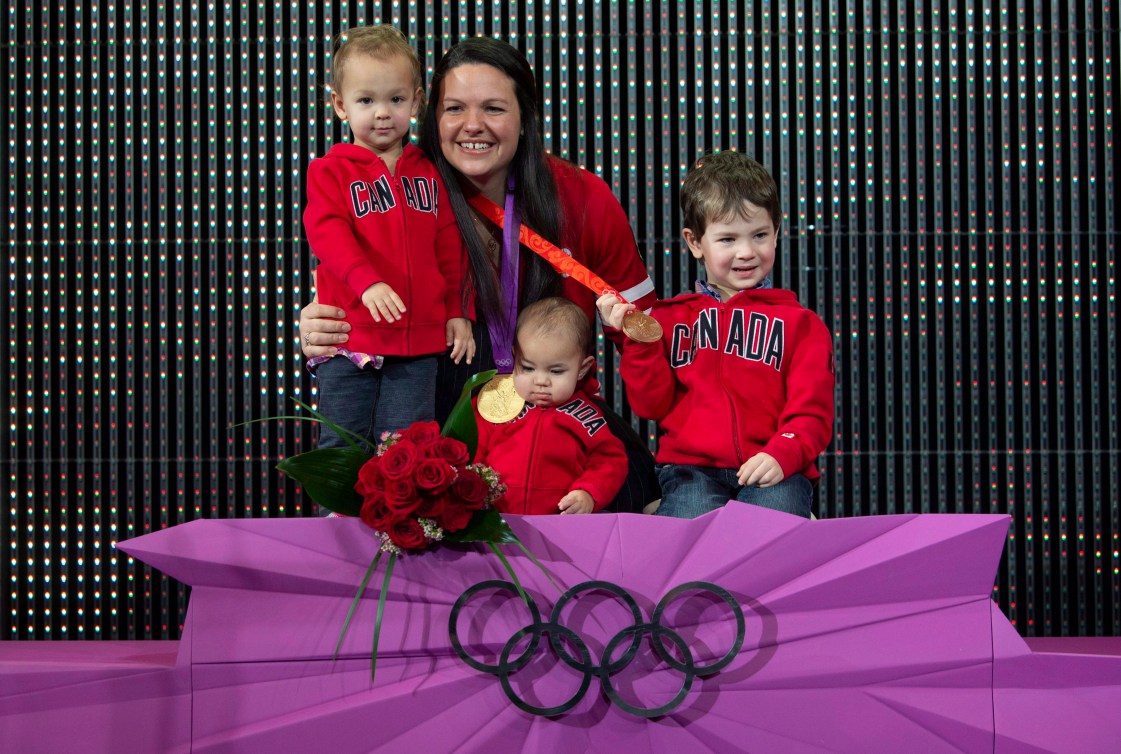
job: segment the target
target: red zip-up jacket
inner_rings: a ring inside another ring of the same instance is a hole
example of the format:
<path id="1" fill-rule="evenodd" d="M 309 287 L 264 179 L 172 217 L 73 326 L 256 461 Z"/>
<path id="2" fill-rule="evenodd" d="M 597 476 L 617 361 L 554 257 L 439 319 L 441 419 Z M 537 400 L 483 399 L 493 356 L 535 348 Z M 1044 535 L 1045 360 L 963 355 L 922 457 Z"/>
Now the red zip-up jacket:
<path id="1" fill-rule="evenodd" d="M 351 329 L 346 347 L 353 352 L 387 356 L 418 356 L 446 351 L 446 320 L 466 316 L 462 300 L 467 261 L 463 242 L 437 170 L 418 147 L 406 144 L 392 174 L 375 152 L 351 143 L 333 145 L 327 154 L 311 161 L 307 174 L 307 203 L 303 217 L 306 236 L 320 263 L 315 274 L 319 302 L 344 308 Z M 407 310 L 400 321 L 375 323 L 360 296 L 369 286 L 384 281 L 400 296 Z"/>
<path id="2" fill-rule="evenodd" d="M 474 461 L 489 465 L 499 473 L 508 490 L 496 504 L 498 511 L 521 514 L 557 514 L 559 501 L 572 490 L 581 489 L 590 494 L 598 511 L 613 500 L 625 481 L 628 468 L 627 456 L 622 442 L 612 434 L 599 407 L 589 399 L 588 394 L 578 390 L 565 404 L 551 408 L 538 408 L 528 403 L 517 418 L 504 424 L 493 424 L 478 414 L 476 400 L 476 420 L 479 438 Z"/>
<path id="3" fill-rule="evenodd" d="M 745 290 L 723 303 L 703 294 L 687 294 L 655 304 L 651 313 L 665 329 L 662 341 L 650 343 L 625 342 L 620 369 L 630 405 L 637 415 L 657 421 L 662 430 L 656 462 L 735 470 L 759 451 L 774 457 L 787 477 L 798 471 L 813 481 L 820 477 L 815 460 L 831 441 L 834 412 L 834 367 L 832 337 L 818 315 L 800 305 L 792 291 L 770 288 Z"/>

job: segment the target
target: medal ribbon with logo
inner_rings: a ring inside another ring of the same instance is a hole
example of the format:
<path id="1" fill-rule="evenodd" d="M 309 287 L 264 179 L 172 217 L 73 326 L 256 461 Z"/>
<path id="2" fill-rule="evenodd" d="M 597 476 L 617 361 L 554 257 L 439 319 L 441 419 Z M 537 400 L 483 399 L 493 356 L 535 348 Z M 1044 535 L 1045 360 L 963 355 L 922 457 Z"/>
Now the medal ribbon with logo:
<path id="1" fill-rule="evenodd" d="M 484 200 L 497 211 L 511 218 L 511 223 L 503 228 L 503 242 L 501 258 L 501 284 L 503 300 L 501 319 L 491 318 L 487 321 L 497 373 L 480 391 L 477 404 L 480 415 L 492 423 L 504 423 L 516 418 L 524 406 L 524 401 L 515 390 L 512 377 L 513 365 L 513 355 L 512 351 L 517 313 L 520 252 L 515 228 L 519 226 L 514 196 L 514 179 L 510 177 L 507 184 L 504 212 L 489 200 Z"/>
<path id="2" fill-rule="evenodd" d="M 468 198 L 469 203 L 487 218 L 504 229 L 503 270 L 503 285 L 506 284 L 506 241 L 512 234 L 512 229 L 517 228 L 519 242 L 546 260 L 557 272 L 568 275 L 598 295 L 613 294 L 623 303 L 629 303 L 615 288 L 609 285 L 600 277 L 555 245 L 525 225 L 519 223 L 516 211 L 512 211 L 512 190 L 507 193 L 506 211 L 480 193 Z M 641 342 L 655 342 L 661 339 L 663 334 L 661 326 L 654 318 L 642 311 L 635 309 L 625 314 L 622 325 L 623 332 L 633 340 Z M 511 220 L 510 224 L 505 222 L 507 215 Z"/>

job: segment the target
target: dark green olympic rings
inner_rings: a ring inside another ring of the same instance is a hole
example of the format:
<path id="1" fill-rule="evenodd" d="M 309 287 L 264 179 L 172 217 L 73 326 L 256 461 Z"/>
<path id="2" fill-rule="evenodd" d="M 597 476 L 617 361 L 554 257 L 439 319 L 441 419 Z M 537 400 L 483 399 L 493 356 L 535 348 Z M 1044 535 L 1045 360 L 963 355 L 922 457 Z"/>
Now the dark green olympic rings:
<path id="1" fill-rule="evenodd" d="M 542 716 L 556 716 L 573 709 L 585 695 L 593 678 L 598 676 L 607 697 L 622 710 L 635 716 L 649 718 L 667 714 L 680 705 L 688 694 L 696 677 L 712 675 L 730 664 L 742 648 L 746 630 L 744 615 L 741 606 L 728 591 L 710 582 L 690 581 L 675 587 L 658 602 L 650 622 L 645 622 L 635 599 L 619 585 L 600 580 L 583 582 L 564 592 L 552 610 L 548 621 L 542 621 L 535 600 L 526 596 L 532 622 L 513 634 L 505 643 L 496 664 L 483 663 L 467 654 L 458 635 L 458 622 L 461 611 L 474 596 L 485 590 L 501 590 L 517 598 L 518 590 L 511 582 L 488 580 L 468 588 L 454 603 L 449 618 L 449 632 L 452 646 L 457 655 L 473 669 L 499 677 L 504 693 L 519 708 L 531 714 Z M 731 647 L 720 659 L 705 665 L 697 664 L 688 645 L 678 632 L 661 624 L 662 617 L 672 601 L 689 592 L 709 592 L 727 605 L 735 618 L 736 632 Z M 621 630 L 607 642 L 600 665 L 594 663 L 587 645 L 579 635 L 560 623 L 564 607 L 580 593 L 593 590 L 607 592 L 620 600 L 631 613 L 633 624 Z M 612 681 L 612 676 L 630 664 L 639 651 L 643 637 L 649 635 L 657 656 L 673 669 L 684 674 L 682 684 L 674 697 L 664 704 L 653 707 L 637 707 L 621 698 Z M 510 676 L 531 662 L 544 634 L 549 635 L 549 644 L 559 659 L 582 675 L 580 686 L 572 696 L 558 705 L 544 707 L 531 704 L 518 696 L 510 682 Z M 527 635 L 531 639 L 523 652 L 514 658 L 515 648 Z M 611 659 L 624 642 L 630 642 L 619 658 Z M 666 641 L 674 646 L 680 659 L 667 649 Z"/>

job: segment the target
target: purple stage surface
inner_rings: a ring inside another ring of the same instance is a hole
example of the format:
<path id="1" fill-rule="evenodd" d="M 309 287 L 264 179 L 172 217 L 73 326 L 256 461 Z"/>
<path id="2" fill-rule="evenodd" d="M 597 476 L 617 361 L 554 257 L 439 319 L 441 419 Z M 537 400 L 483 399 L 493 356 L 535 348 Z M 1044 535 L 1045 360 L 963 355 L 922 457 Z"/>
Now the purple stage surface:
<path id="1" fill-rule="evenodd" d="M 176 664 L 180 641 L 28 641 L 0 643 L 0 751 L 24 754 L 43 752 L 186 752 L 190 750 L 190 668 Z"/>
<path id="2" fill-rule="evenodd" d="M 1116 751 L 1121 740 L 1121 655 L 1086 648 L 1034 653 L 990 599 L 1010 520 L 998 515 L 907 515 L 810 521 L 750 506 L 732 505 L 691 522 L 628 514 L 566 517 L 509 517 L 511 525 L 557 583 L 553 584 L 514 545 L 502 548 L 546 623 L 559 599 L 564 607 L 536 645 L 512 637 L 534 621 L 513 592 L 490 589 L 460 600 L 475 583 L 509 578 L 490 550 L 456 545 L 399 559 L 387 591 L 375 682 L 370 680 L 370 651 L 385 559 L 362 597 L 336 661 L 332 659 L 341 626 L 378 543 L 372 531 L 355 519 L 202 520 L 124 542 L 120 549 L 194 588 L 176 663 L 155 649 L 147 659 L 123 653 L 96 680 L 82 677 L 97 661 L 75 662 L 54 679 L 28 643 L 26 658 L 0 646 L 0 739 L 17 751 L 81 750 L 190 750 L 214 752 L 415 750 L 436 751 L 956 751 Z M 714 674 L 690 676 L 685 661 L 659 659 L 646 632 L 702 667 L 728 654 L 731 662 Z M 452 613 L 465 656 L 489 666 L 524 659 L 504 678 L 478 671 L 458 655 L 448 632 Z M 738 652 L 736 611 L 715 591 L 688 591 L 655 608 L 675 587 L 698 580 L 725 590 L 744 617 Z M 167 738 L 144 738 L 150 745 L 130 745 L 124 726 L 164 725 Z M 573 708 L 545 718 L 518 707 L 552 707 L 574 697 Z M 610 583 L 564 600 L 561 592 L 593 579 Z M 558 660 L 557 651 L 577 657 L 582 642 L 589 653 L 579 670 Z M 633 712 L 679 702 L 678 706 L 648 719 Z M 99 649 L 98 645 L 75 644 L 70 654 Z"/>

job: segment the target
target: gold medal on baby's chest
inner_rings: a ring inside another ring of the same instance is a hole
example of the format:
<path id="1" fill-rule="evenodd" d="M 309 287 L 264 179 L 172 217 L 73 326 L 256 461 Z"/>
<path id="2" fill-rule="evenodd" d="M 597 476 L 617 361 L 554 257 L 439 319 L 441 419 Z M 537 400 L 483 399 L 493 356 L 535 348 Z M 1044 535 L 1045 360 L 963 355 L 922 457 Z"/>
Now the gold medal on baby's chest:
<path id="1" fill-rule="evenodd" d="M 500 374 L 491 379 L 479 392 L 477 404 L 479 414 L 486 420 L 496 424 L 502 424 L 513 420 L 519 415 L 525 404 L 524 399 L 518 395 L 514 387 L 513 378 L 511 374 Z"/>

